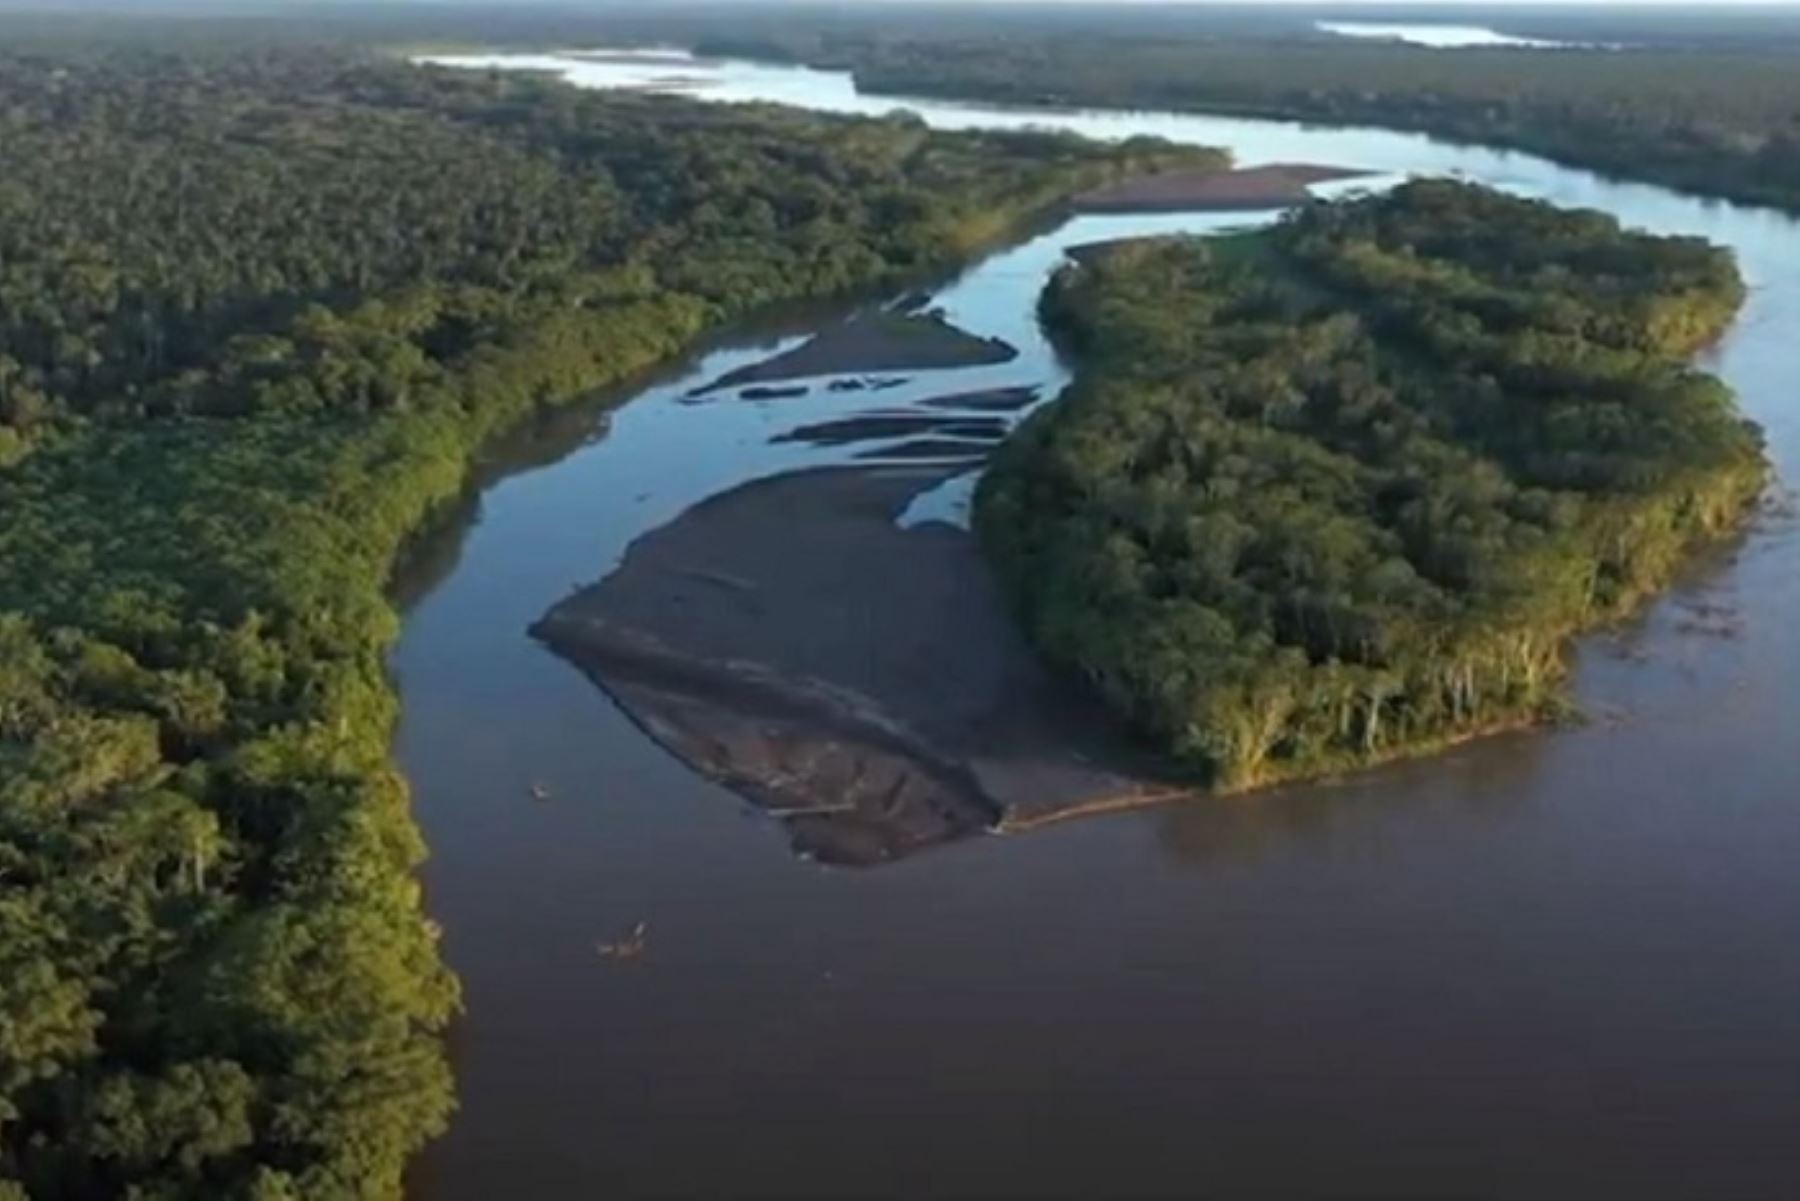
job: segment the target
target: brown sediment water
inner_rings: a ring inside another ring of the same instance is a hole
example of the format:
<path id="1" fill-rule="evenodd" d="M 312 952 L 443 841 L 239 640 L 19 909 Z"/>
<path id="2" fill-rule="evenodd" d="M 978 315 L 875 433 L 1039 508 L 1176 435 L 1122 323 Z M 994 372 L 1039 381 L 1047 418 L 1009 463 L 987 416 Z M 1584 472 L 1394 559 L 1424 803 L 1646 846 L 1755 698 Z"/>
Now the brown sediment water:
<path id="1" fill-rule="evenodd" d="M 1800 1122 L 1800 623 L 1800 553 L 1791 506 L 1776 501 L 1744 544 L 1712 555 L 1636 623 L 1582 643 L 1575 678 L 1587 725 L 1501 736 L 1337 782 L 1238 798 L 1137 808 L 1010 834 L 956 839 L 876 867 L 848 871 L 793 855 L 793 826 L 684 765 L 585 676 L 526 633 L 558 601 L 608 578 L 638 543 L 751 482 L 836 463 L 883 443 L 776 442 L 795 428 L 894 408 L 935 412 L 931 399 L 1015 387 L 1053 397 L 1064 378 L 1032 318 L 1037 288 L 1068 246 L 1134 234 L 1231 228 L 1231 215 L 1092 215 L 990 258 L 930 297 L 956 326 L 1020 350 L 1009 363 L 929 373 L 877 395 L 821 389 L 784 401 L 683 403 L 686 392 L 793 346 L 797 339 L 729 341 L 582 428 L 577 418 L 482 495 L 465 525 L 425 552 L 394 665 L 405 708 L 398 750 L 431 853 L 423 883 L 468 1004 L 452 1041 L 462 1112 L 419 1163 L 415 1191 L 428 1201 L 522 1197 L 1160 1196 L 1766 1198 L 1795 1192 L 1792 1132 Z M 1055 125 L 1098 136 L 1148 134 L 1232 147 L 1242 162 L 1340 162 L 1380 172 L 1449 172 L 1735 247 L 1752 288 L 1743 319 L 1707 360 L 1767 431 L 1771 458 L 1790 479 L 1800 459 L 1791 334 L 1800 326 L 1800 225 L 1790 218 L 1409 135 L 1152 113 L 1027 112 L 918 101 L 934 125 Z M 694 94 L 877 112 L 897 106 L 831 73 L 723 63 Z M 959 485 L 926 472 L 901 525 L 957 515 Z M 528 60 L 603 85 L 623 67 Z M 641 954 L 599 954 L 645 921 Z M 730 589 L 752 577 L 736 572 L 691 586 Z"/>

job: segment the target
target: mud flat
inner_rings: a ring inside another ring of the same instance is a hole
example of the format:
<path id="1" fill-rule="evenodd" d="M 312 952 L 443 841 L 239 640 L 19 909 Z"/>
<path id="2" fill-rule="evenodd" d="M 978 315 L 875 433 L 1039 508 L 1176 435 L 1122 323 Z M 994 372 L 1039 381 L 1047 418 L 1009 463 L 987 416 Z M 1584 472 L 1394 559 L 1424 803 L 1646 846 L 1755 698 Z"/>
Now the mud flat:
<path id="1" fill-rule="evenodd" d="M 971 535 L 942 523 L 901 530 L 893 521 L 916 494 L 948 477 L 943 467 L 821 468 L 753 483 L 711 499 L 633 544 L 616 573 L 556 605 L 532 633 L 603 686 L 646 731 L 699 772 L 730 787 L 784 821 L 798 851 L 840 864 L 875 864 L 980 831 L 1028 826 L 1079 812 L 1162 800 L 1186 791 L 1157 762 L 1135 751 L 1111 720 L 1052 680 L 1019 635 Z"/>
<path id="2" fill-rule="evenodd" d="M 722 375 L 695 394 L 703 394 L 741 385 L 827 376 L 983 366 L 1009 362 L 1018 356 L 1016 349 L 1000 339 L 977 337 L 936 316 L 870 310 L 824 330 L 793 350 Z"/>
<path id="3" fill-rule="evenodd" d="M 1078 196 L 1074 202 L 1076 211 L 1098 213 L 1141 213 L 1216 210 L 1261 210 L 1287 207 L 1310 198 L 1312 185 L 1364 177 L 1366 171 L 1309 164 L 1272 164 L 1232 171 L 1178 171 L 1142 176 Z"/>

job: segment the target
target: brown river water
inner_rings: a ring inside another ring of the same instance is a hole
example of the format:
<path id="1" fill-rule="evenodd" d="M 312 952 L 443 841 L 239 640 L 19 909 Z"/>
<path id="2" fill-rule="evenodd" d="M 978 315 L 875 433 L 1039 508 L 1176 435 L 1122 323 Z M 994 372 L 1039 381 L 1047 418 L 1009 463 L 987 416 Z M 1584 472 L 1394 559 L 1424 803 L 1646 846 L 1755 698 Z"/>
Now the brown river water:
<path id="1" fill-rule="evenodd" d="M 881 397 L 827 391 L 761 404 L 685 393 L 794 339 L 744 333 L 637 387 L 622 408 L 581 408 L 501 449 L 467 519 L 430 546 L 405 585 L 406 628 L 392 661 L 405 704 L 398 749 L 432 855 L 423 878 L 468 1007 L 451 1040 L 462 1112 L 417 1166 L 415 1193 L 426 1201 L 649 1196 L 1223 1196 L 1800 1198 L 1800 547 L 1779 497 L 1742 546 L 1712 555 L 1640 621 L 1581 646 L 1576 684 L 1593 721 L 1580 728 L 1509 736 L 1339 783 L 1127 812 L 1012 836 L 976 838 L 870 870 L 832 869 L 795 856 L 779 825 L 691 773 L 627 721 L 604 693 L 525 634 L 553 602 L 608 573 L 632 540 L 709 496 L 781 470 L 843 460 L 859 450 L 770 441 L 795 426 L 944 392 L 1038 383 L 1052 395 L 1065 377 L 1033 323 L 1034 294 L 1067 246 L 1128 233 L 1225 228 L 1247 217 L 1082 217 L 980 262 L 934 297 L 965 328 L 1021 347 L 1012 364 L 922 374 Z M 1233 148 L 1242 162 L 1309 161 L 1395 173 L 1453 173 L 1734 246 L 1753 289 L 1745 315 L 1710 360 L 1765 429 L 1782 475 L 1800 466 L 1800 222 L 1413 135 L 1152 113 L 1018 113 L 939 101 L 911 104 L 938 126 L 1050 124 L 1108 138 L 1147 132 Z M 879 113 L 900 102 L 858 95 L 841 74 L 738 63 L 588 62 L 515 56 L 494 63 L 557 68 L 586 86 L 640 85 L 668 75 L 697 95 Z M 960 490 L 951 486 L 918 501 L 916 517 L 956 519 Z M 640 955 L 600 955 L 642 924 Z"/>

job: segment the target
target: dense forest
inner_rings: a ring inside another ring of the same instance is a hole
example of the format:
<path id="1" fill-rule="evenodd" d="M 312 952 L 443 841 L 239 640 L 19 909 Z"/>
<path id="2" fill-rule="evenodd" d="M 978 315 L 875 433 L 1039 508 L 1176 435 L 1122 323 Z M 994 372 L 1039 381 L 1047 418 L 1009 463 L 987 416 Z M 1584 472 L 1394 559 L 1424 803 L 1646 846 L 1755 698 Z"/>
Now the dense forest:
<path id="1" fill-rule="evenodd" d="M 818 37 L 991 39 L 1001 44 L 1050 36 L 1158 42 L 1306 42 L 1343 46 L 1343 38 L 1318 28 L 1321 21 L 1438 22 L 1571 43 L 1619 44 L 1648 49 L 1769 51 L 1800 48 L 1800 14 L 1788 7 L 1748 0 L 1701 4 L 1521 4 L 1513 0 L 1390 0 L 1383 2 L 1230 0 L 1201 4 L 1120 4 L 1112 0 L 1012 0 L 1000 5 L 963 0 L 910 0 L 905 4 L 847 4 L 837 0 L 609 0 L 588 3 L 482 0 L 422 5 L 412 0 L 365 0 L 336 4 L 298 3 L 290 0 L 56 0 L 15 0 L 0 7 L 0 33 L 12 39 L 102 41 L 130 44 L 173 38 L 273 42 L 546 47 L 687 43 L 714 36 L 769 38 Z"/>
<path id="2" fill-rule="evenodd" d="M 383 658 L 398 623 L 383 588 L 408 536 L 454 500 L 482 443 L 527 415 L 675 353 L 702 328 L 779 299 L 880 286 L 951 261 L 1070 192 L 1181 155 L 1147 143 L 1105 149 L 1055 135 L 931 134 L 913 119 L 857 120 L 576 91 L 543 79 L 435 71 L 327 52 L 39 51 L 0 57 L 0 1080 L 0 1198 L 379 1198 L 396 1196 L 406 1156 L 444 1123 L 453 1095 L 439 1035 L 459 1003 L 412 875 L 422 851 L 388 747 L 396 710 Z"/>
<path id="3" fill-rule="evenodd" d="M 1726 388 L 1685 361 L 1729 323 L 1743 295 L 1731 256 L 1700 242 L 1626 233 L 1605 214 L 1561 211 L 1467 185 L 1439 181 L 1408 184 L 1388 196 L 1308 206 L 1270 232 L 1217 241 L 1156 240 L 1088 252 L 1056 277 L 1043 302 L 1047 323 L 1079 364 L 1076 386 L 1002 449 L 978 493 L 977 524 L 1039 645 L 1213 786 L 1224 791 L 1350 767 L 1539 717 L 1560 706 L 1567 638 L 1629 608 L 1666 581 L 1694 542 L 1735 529 L 1766 478 L 1759 433 L 1738 417 Z"/>
<path id="4" fill-rule="evenodd" d="M 902 5 L 843 5 L 811 0 L 686 0 L 679 4 L 626 0 L 600 7 L 466 4 L 420 7 L 382 2 L 309 9 L 301 16 L 277 3 L 195 2 L 184 17 L 100 17 L 73 12 L 0 12 L 0 37 L 21 45 L 337 42 L 356 46 L 508 46 L 536 49 L 585 45 L 678 44 L 708 53 L 846 69 L 870 92 L 1038 104 L 1177 109 L 1398 128 L 1540 154 L 1569 164 L 1737 200 L 1800 210 L 1800 17 L 1778 5 L 1545 6 L 1238 4 L 1114 4 L 1061 0 L 1000 5 L 921 0 Z M 1314 22 L 1336 18 L 1471 23 L 1588 46 L 1570 49 L 1467 48 L 1452 51 L 1347 39 L 1319 31 Z"/>
<path id="5" fill-rule="evenodd" d="M 946 96 L 1030 104 L 1182 109 L 1416 130 L 1461 141 L 1521 149 L 1579 166 L 1743 201 L 1800 209 L 1800 57 L 1791 41 L 1773 49 L 1671 46 L 1625 50 L 1442 50 L 1286 36 L 1206 36 L 1202 31 L 1141 37 L 1100 27 L 1000 36 L 940 33 L 922 25 L 879 30 L 716 32 L 698 43 L 707 52 L 835 66 L 853 71 L 861 88 L 878 94 Z"/>

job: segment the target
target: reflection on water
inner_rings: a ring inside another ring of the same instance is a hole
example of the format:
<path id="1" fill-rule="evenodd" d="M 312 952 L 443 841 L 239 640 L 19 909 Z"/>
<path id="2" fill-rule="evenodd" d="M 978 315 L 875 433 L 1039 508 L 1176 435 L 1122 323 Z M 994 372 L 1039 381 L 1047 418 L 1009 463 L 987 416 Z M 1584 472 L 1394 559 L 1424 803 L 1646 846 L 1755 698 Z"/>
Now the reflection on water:
<path id="1" fill-rule="evenodd" d="M 1367 852 L 1382 845 L 1385 830 L 1397 823 L 1412 825 L 1425 820 L 1473 823 L 1505 821 L 1514 808 L 1526 803 L 1548 739 L 1540 732 L 1500 737 L 1460 748 L 1429 760 L 1395 764 L 1351 777 L 1204 803 L 1168 806 L 1153 811 L 1162 850 L 1186 868 L 1251 867 L 1269 855 L 1293 853 L 1314 856 Z M 1428 816 L 1414 811 L 1422 806 L 1434 811 Z"/>
<path id="2" fill-rule="evenodd" d="M 1328 786 L 1138 813 L 964 843 L 869 874 L 794 861 L 779 830 L 661 753 L 582 678 L 530 642 L 523 631 L 555 598 L 607 571 L 630 541 L 708 495 L 837 451 L 770 440 L 791 428 L 967 388 L 1059 384 L 1063 374 L 1035 329 L 1031 299 L 1065 245 L 1132 230 L 1216 227 L 1176 216 L 1057 231 L 990 259 L 937 293 L 955 323 L 1021 347 L 1018 361 L 876 399 L 823 392 L 785 401 L 681 403 L 685 391 L 792 340 L 729 341 L 639 391 L 591 446 L 599 414 L 583 413 L 482 494 L 478 518 L 419 591 L 393 662 L 405 703 L 399 749 L 433 855 L 424 879 L 470 1009 L 453 1042 L 464 1112 L 419 1166 L 419 1193 L 435 1201 L 516 1196 L 1241 1196 L 1776 1197 L 1796 1192 L 1790 1136 L 1800 1121 L 1800 740 L 1800 547 L 1779 519 L 1579 663 L 1579 690 L 1601 719 L 1582 728 L 1497 740 Z M 1022 112 L 920 101 L 926 119 L 944 126 L 1051 124 L 1109 138 L 1142 132 L 1233 147 L 1244 162 L 1317 161 L 1391 172 L 1452 172 L 1734 246 L 1754 287 L 1744 320 L 1712 358 L 1765 428 L 1780 469 L 1800 461 L 1791 331 L 1800 327 L 1800 229 L 1788 218 L 1407 135 L 1159 114 Z M 625 64 L 529 60 L 603 87 L 630 71 L 676 71 L 696 95 L 880 112 L 898 101 L 858 95 L 841 74 L 730 63 Z M 1700 605 L 1734 613 L 1730 637 L 1683 631 Z M 648 921 L 644 953 L 622 962 L 595 950 Z"/>
<path id="3" fill-rule="evenodd" d="M 485 447 L 466 490 L 432 518 L 404 551 L 389 588 L 400 609 L 410 609 L 452 575 L 460 564 L 467 535 L 480 513 L 482 492 L 502 479 L 558 462 L 582 444 L 604 439 L 608 429 L 608 411 L 618 398 L 603 394 L 567 407 L 545 410 Z"/>

